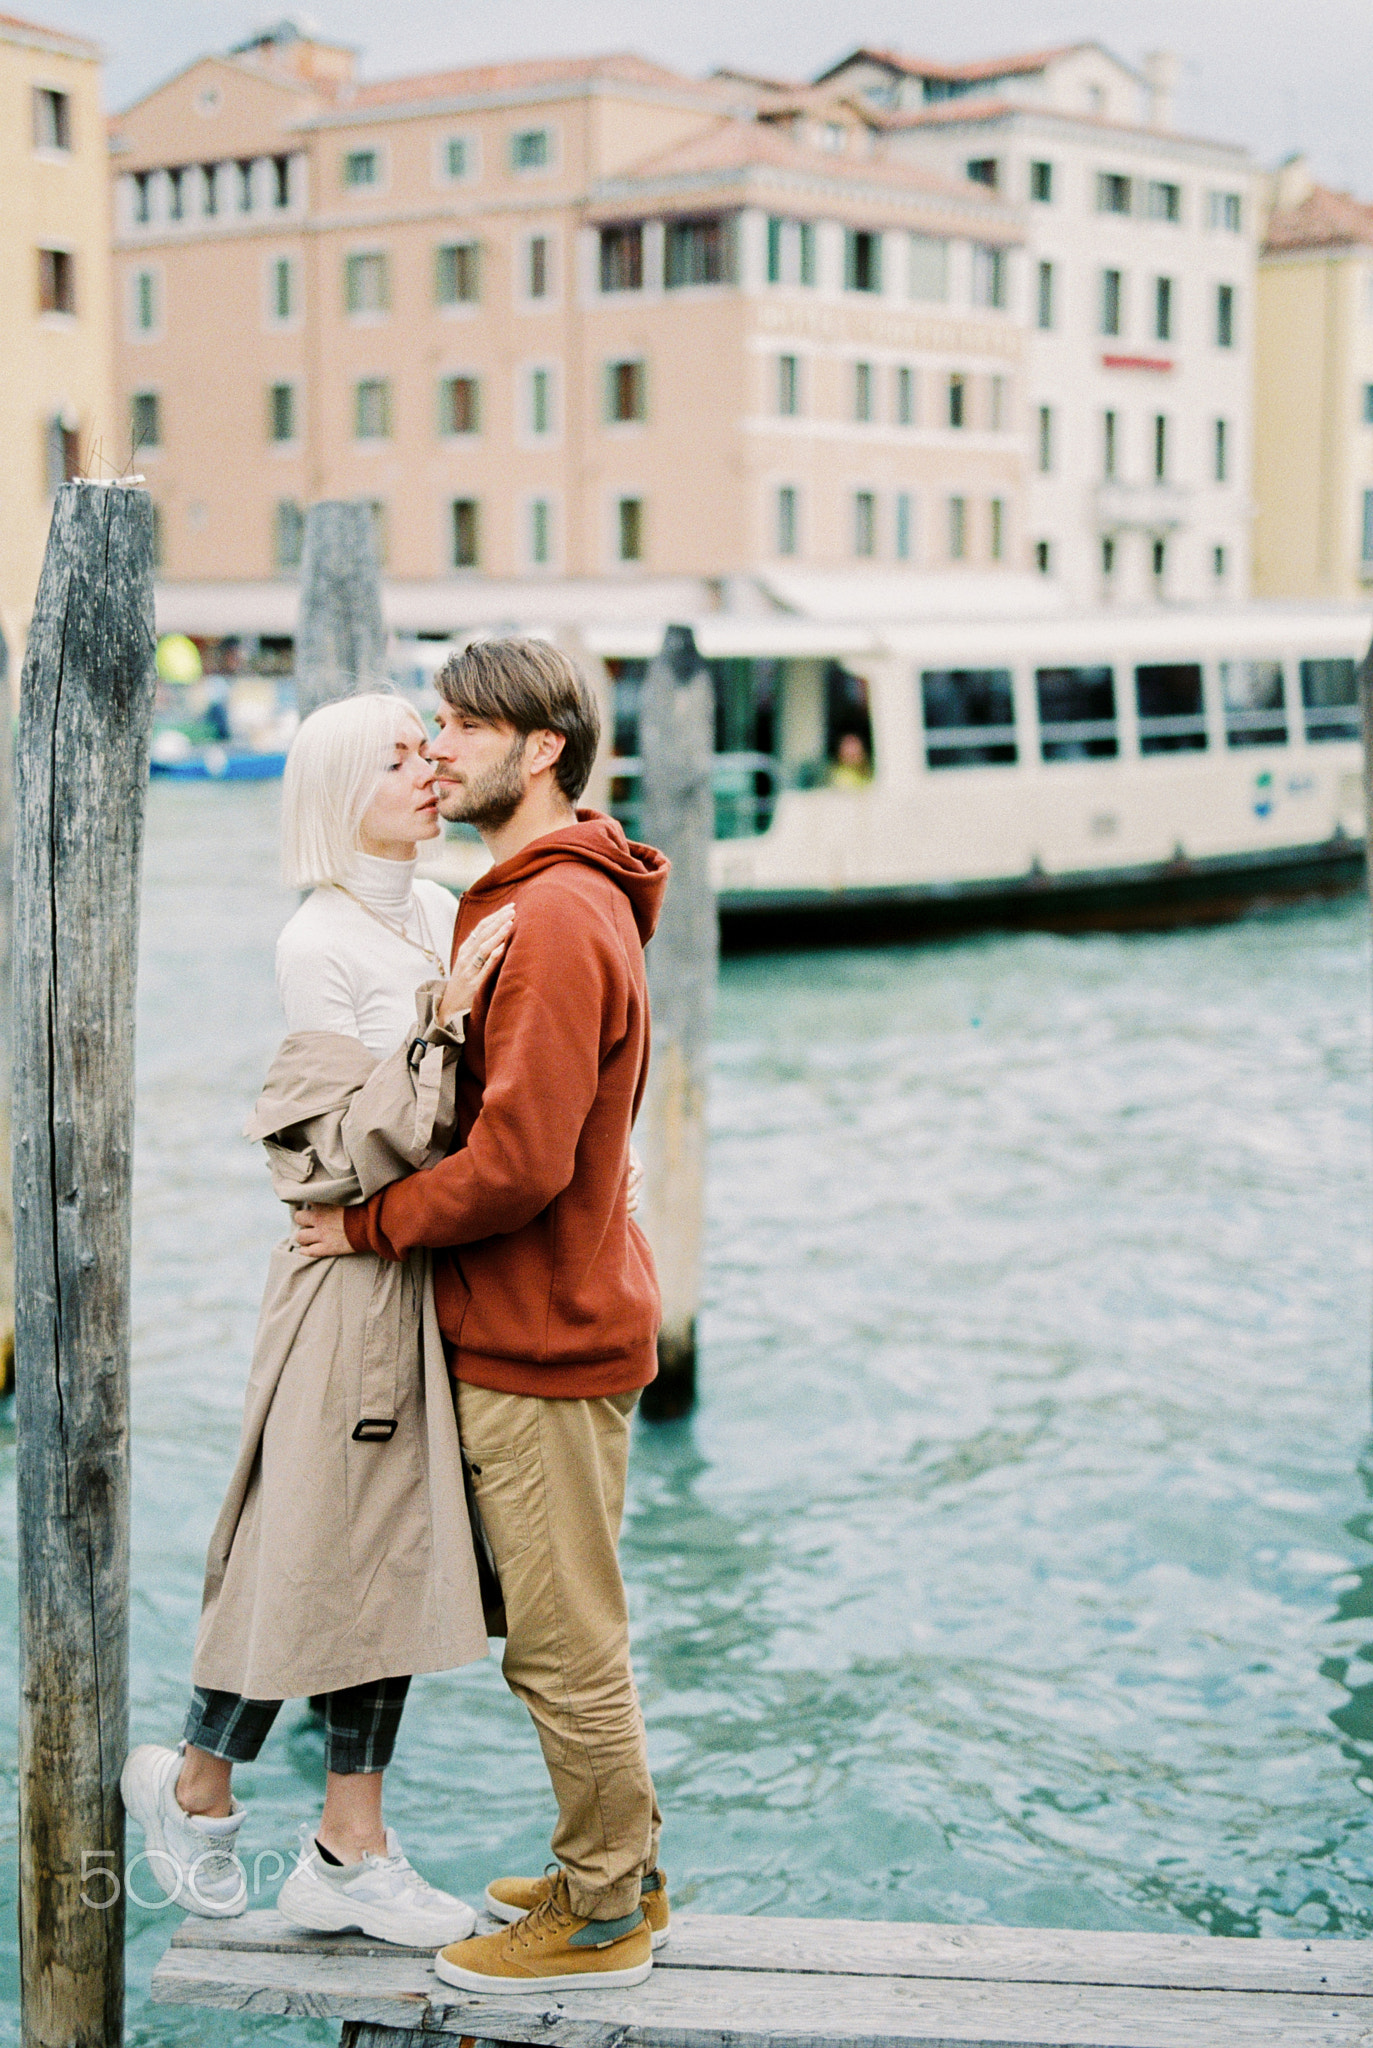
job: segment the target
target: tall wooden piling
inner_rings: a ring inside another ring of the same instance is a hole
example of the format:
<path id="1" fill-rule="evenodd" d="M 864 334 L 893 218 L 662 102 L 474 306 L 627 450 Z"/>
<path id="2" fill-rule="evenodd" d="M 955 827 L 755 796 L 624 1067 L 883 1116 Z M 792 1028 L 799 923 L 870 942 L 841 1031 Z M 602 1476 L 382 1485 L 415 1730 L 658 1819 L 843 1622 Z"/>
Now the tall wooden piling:
<path id="1" fill-rule="evenodd" d="M 1364 756 L 1363 761 L 1363 780 L 1364 784 L 1366 880 L 1370 898 L 1370 907 L 1373 908 L 1373 641 L 1360 664 L 1359 681 Z"/>
<path id="2" fill-rule="evenodd" d="M 642 1410 L 650 1420 L 672 1420 L 687 1413 L 695 1400 L 697 1331 L 703 1235 L 709 1047 L 718 965 L 718 928 L 709 866 L 713 831 L 714 692 L 689 626 L 671 626 L 645 678 L 640 701 L 641 837 L 667 854 L 673 867 L 661 920 L 647 954 L 653 1043 L 649 1079 L 635 1138 L 645 1162 L 644 1225 L 654 1250 L 663 1296 L 663 1322 L 658 1349 L 659 1375 L 643 1395 Z"/>
<path id="3" fill-rule="evenodd" d="M 295 648 L 295 676 L 298 707 L 302 718 L 323 704 L 376 685 L 385 678 L 386 633 L 382 614 L 380 570 L 374 538 L 372 510 L 365 502 L 323 501 L 307 508 L 302 563 L 300 613 Z"/>
<path id="4" fill-rule="evenodd" d="M 14 1200 L 17 1271 L 17 1459 L 21 1689 L 19 1745 L 21 2022 L 27 2048 L 112 2048 L 123 2039 L 123 1815 L 117 1784 L 127 1742 L 129 1299 L 134 1002 L 140 864 L 154 681 L 152 504 L 143 491 L 74 481 L 59 489 L 23 670 L 17 760 L 14 1106 Z"/>

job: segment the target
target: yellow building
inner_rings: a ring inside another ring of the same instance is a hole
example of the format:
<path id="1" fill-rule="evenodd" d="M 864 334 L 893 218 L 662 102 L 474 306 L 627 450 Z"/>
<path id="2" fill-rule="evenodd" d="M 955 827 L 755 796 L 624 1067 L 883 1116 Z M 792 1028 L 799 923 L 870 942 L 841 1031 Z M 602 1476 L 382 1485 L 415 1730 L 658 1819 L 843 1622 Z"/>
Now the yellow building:
<path id="1" fill-rule="evenodd" d="M 42 562 L 54 489 L 74 474 L 110 474 L 127 454 L 112 405 L 107 153 L 100 97 L 99 50 L 88 41 L 0 15 L 0 364 L 0 439 L 7 477 L 0 495 L 0 615 L 14 682 Z"/>
<path id="2" fill-rule="evenodd" d="M 167 583 L 268 582 L 298 565 L 302 508 L 322 496 L 371 500 L 392 584 L 465 578 L 725 577 L 762 568 L 1025 568 L 1022 263 L 1017 212 L 984 188 L 880 157 L 870 124 L 832 96 L 693 80 L 633 56 L 525 62 L 371 83 L 353 80 L 351 54 L 283 28 L 225 57 L 205 57 L 120 116 L 112 128 L 118 389 L 157 505 Z"/>
<path id="3" fill-rule="evenodd" d="M 1285 164 L 1272 181 L 1272 207 L 1258 269 L 1256 349 L 1254 589 L 1258 596 L 1357 599 L 1373 587 L 1373 206 L 1315 184 L 1303 160 Z"/>

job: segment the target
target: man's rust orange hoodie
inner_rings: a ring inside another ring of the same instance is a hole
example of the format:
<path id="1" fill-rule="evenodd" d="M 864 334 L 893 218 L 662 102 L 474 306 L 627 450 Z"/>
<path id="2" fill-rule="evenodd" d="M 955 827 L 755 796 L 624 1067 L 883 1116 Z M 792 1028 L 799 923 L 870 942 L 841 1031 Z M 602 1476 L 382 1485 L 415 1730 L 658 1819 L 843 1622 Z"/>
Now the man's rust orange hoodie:
<path id="1" fill-rule="evenodd" d="M 365 1204 L 344 1211 L 349 1242 L 394 1260 L 419 1247 L 433 1248 L 436 1308 L 455 1377 L 489 1389 L 541 1396 L 592 1397 L 631 1391 L 654 1378 L 660 1302 L 651 1253 L 625 1202 L 630 1129 L 642 1097 L 649 1054 L 649 1017 L 643 949 L 656 924 L 670 864 L 655 849 L 630 843 L 616 821 L 584 810 L 575 824 L 539 839 L 488 872 L 464 894 L 453 949 L 485 915 L 513 898 L 518 912 L 508 952 L 472 1008 L 458 1080 L 458 1149 L 434 1168 L 395 1183 Z"/>

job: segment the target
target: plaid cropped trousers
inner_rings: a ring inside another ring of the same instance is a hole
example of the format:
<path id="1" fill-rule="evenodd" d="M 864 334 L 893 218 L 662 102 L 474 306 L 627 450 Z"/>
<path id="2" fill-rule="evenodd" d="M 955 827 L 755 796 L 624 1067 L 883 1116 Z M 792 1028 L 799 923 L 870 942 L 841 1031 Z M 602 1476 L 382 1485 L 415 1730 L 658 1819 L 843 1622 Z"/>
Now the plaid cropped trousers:
<path id="1" fill-rule="evenodd" d="M 324 1696 L 326 1769 L 346 1775 L 380 1772 L 390 1763 L 411 1678 L 403 1675 L 346 1688 Z M 252 1700 L 232 1693 L 196 1687 L 193 1692 L 184 1732 L 185 1743 L 206 1753 L 239 1763 L 256 1759 L 283 1703 L 277 1700 Z"/>

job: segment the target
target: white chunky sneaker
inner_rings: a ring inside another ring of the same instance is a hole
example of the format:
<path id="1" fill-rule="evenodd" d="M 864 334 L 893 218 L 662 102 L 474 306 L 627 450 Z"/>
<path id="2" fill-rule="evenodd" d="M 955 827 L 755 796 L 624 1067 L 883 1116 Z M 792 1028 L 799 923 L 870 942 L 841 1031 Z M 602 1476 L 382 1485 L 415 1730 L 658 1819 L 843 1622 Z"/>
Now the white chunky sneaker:
<path id="1" fill-rule="evenodd" d="M 324 1861 L 309 1825 L 300 1828 L 301 1848 L 296 1867 L 282 1885 L 277 1904 L 279 1912 L 294 1925 L 311 1930 L 336 1932 L 358 1930 L 370 1937 L 404 1946 L 430 1949 L 467 1938 L 476 1926 L 476 1912 L 461 1900 L 432 1888 L 409 1864 L 393 1828 L 386 1831 L 387 1855 L 366 1854 L 359 1865 L 335 1866 Z"/>
<path id="2" fill-rule="evenodd" d="M 174 1749 L 148 1743 L 133 1749 L 121 1772 L 120 1787 L 126 1811 L 142 1828 L 145 1839 L 145 1858 L 150 1874 L 167 1899 L 190 1913 L 209 1918 L 236 1917 L 244 1912 L 247 1895 L 247 1876 L 234 1851 L 246 1809 L 233 1798 L 231 1815 L 223 1819 L 189 1815 L 178 1805 L 175 1790 L 185 1751 L 184 1741 Z"/>

